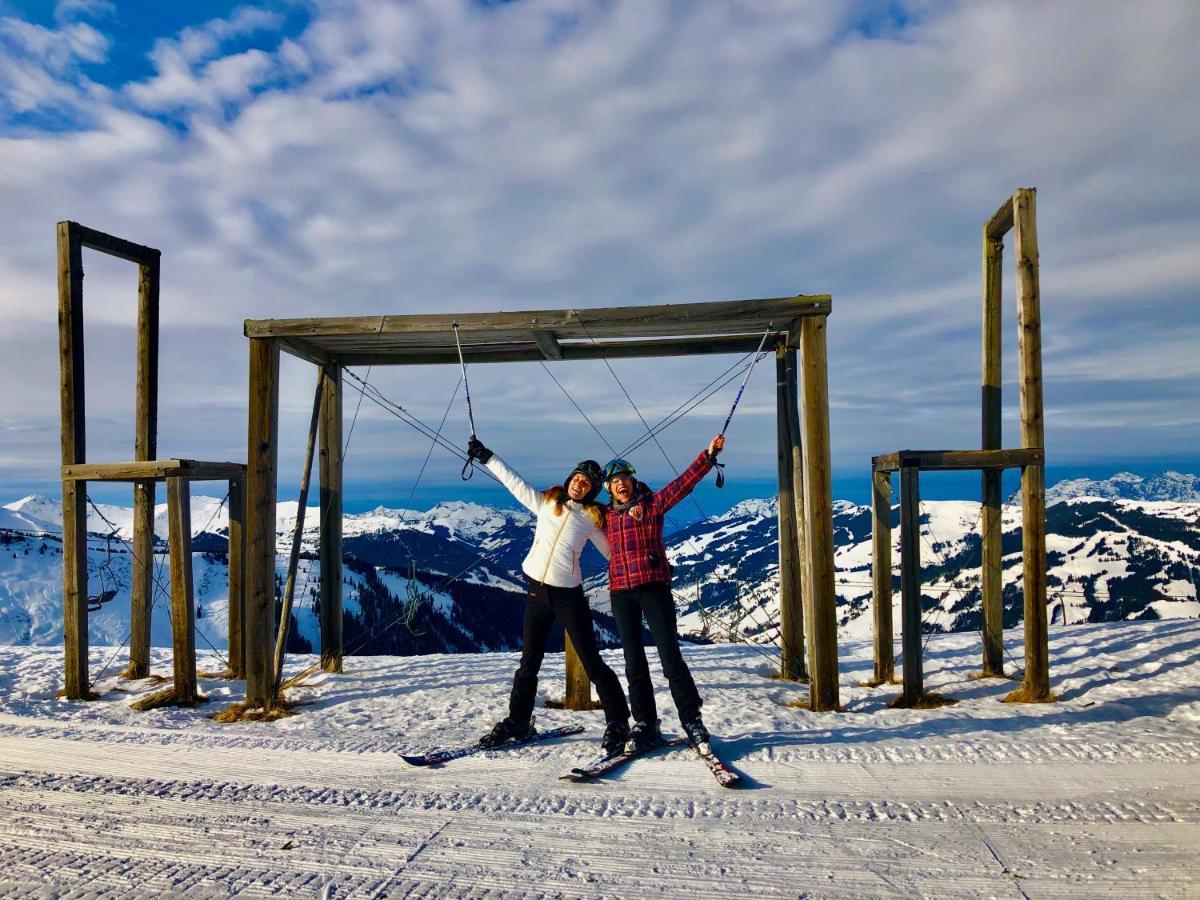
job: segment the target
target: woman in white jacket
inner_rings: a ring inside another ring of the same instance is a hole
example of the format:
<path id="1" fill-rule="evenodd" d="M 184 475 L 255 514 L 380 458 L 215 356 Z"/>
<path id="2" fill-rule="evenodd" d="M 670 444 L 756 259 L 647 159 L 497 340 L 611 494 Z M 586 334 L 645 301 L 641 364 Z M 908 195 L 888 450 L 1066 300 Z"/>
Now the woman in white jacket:
<path id="1" fill-rule="evenodd" d="M 528 585 L 521 660 L 514 677 L 507 718 L 496 724 L 482 742 L 491 747 L 509 740 L 526 740 L 534 733 L 532 718 L 538 675 L 550 629 L 556 619 L 562 623 L 590 680 L 594 683 L 605 712 L 607 725 L 602 744 L 607 752 L 619 752 L 628 736 L 629 707 L 617 676 L 601 658 L 594 634 L 591 609 L 583 592 L 579 558 L 589 539 L 607 559 L 611 553 L 604 532 L 604 508 L 594 502 L 602 484 L 599 464 L 589 459 L 574 467 L 564 483 L 540 492 L 476 439 L 471 438 L 468 454 L 494 474 L 519 502 L 537 516 L 533 544 L 522 565 Z"/>

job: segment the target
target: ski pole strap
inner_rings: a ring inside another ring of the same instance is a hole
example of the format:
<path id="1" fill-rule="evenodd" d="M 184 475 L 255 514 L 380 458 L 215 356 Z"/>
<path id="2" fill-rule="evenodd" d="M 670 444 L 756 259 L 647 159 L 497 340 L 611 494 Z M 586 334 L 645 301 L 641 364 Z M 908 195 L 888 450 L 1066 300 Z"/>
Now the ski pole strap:
<path id="1" fill-rule="evenodd" d="M 472 478 L 474 470 L 472 458 L 468 456 L 461 473 L 461 477 L 463 481 L 468 481 Z"/>
<path id="2" fill-rule="evenodd" d="M 716 471 L 716 479 L 715 486 L 719 489 L 724 487 L 725 481 L 725 476 L 724 472 L 725 464 L 717 462 L 713 459 L 712 463 L 713 467 Z"/>

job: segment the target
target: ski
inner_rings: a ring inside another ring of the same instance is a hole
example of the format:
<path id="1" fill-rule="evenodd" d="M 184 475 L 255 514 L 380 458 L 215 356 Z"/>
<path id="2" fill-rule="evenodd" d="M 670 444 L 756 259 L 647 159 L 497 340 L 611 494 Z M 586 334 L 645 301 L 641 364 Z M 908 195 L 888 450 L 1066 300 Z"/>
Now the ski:
<path id="1" fill-rule="evenodd" d="M 503 750 L 517 747 L 532 743 L 559 738 L 580 733 L 585 730 L 582 725 L 574 724 L 536 732 L 532 738 L 520 741 L 508 741 L 492 747 L 487 747 L 478 742 L 454 748 L 432 750 L 422 754 L 410 755 L 401 754 L 401 759 L 412 766 L 433 766 L 486 750 Z"/>
<path id="2" fill-rule="evenodd" d="M 713 751 L 710 744 L 706 743 L 692 748 L 710 771 L 721 786 L 726 787 L 732 787 L 742 780 L 739 775 L 728 767 Z"/>
<path id="3" fill-rule="evenodd" d="M 686 743 L 686 738 L 682 737 L 670 738 L 643 751 L 632 753 L 622 752 L 611 756 L 603 755 L 590 763 L 574 768 L 560 776 L 560 779 L 579 782 L 593 779 L 619 768 L 633 760 L 664 747 L 676 746 Z"/>

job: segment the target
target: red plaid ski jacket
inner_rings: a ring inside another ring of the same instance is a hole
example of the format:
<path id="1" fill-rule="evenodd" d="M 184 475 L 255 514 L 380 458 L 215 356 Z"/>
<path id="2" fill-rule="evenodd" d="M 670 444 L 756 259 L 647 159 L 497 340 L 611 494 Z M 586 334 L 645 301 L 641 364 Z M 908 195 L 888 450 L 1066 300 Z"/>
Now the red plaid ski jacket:
<path id="1" fill-rule="evenodd" d="M 680 476 L 653 494 L 639 481 L 636 489 L 641 491 L 640 498 L 626 509 L 618 511 L 610 507 L 607 511 L 605 535 L 611 547 L 609 566 L 610 591 L 634 588 L 652 582 L 671 584 L 671 567 L 667 560 L 663 540 L 664 515 L 688 495 L 713 467 L 706 450 L 701 453 Z M 629 514 L 632 510 L 639 507 L 643 510 L 640 521 Z"/>

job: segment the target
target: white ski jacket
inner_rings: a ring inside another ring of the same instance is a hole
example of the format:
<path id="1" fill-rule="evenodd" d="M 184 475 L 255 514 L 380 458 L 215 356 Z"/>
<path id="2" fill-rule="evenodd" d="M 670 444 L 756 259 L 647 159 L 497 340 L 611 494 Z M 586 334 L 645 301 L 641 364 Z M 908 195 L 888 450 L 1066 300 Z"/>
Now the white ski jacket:
<path id="1" fill-rule="evenodd" d="M 579 558 L 589 538 L 607 560 L 611 550 L 602 530 L 598 528 L 582 506 L 569 498 L 564 501 L 562 515 L 555 515 L 555 502 L 543 500 L 542 492 L 526 481 L 494 453 L 485 465 L 513 495 L 520 503 L 536 515 L 536 525 L 532 547 L 522 563 L 523 572 L 532 579 L 555 587 L 572 588 L 582 584 Z"/>

